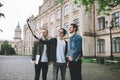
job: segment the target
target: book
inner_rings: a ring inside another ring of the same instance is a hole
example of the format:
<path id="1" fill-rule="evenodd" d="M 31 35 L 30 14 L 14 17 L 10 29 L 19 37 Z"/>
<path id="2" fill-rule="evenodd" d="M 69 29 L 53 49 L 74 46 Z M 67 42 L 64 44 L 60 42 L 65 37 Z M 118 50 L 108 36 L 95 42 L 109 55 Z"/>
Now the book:
<path id="1" fill-rule="evenodd" d="M 68 50 L 66 57 L 71 56 L 72 56 L 72 54 L 76 51 L 69 49 L 71 50 Z"/>
<path id="2" fill-rule="evenodd" d="M 36 55 L 36 61 L 35 59 L 36 63 L 37 65 L 39 63 L 40 55 Z"/>
<path id="3" fill-rule="evenodd" d="M 72 54 L 76 51 L 69 49 L 71 50 L 68 50 L 66 57 L 71 56 L 72 56 Z M 74 61 L 78 61 L 80 57 L 80 53 L 74 60 Z"/>
<path id="4" fill-rule="evenodd" d="M 78 61 L 80 59 L 80 55 L 78 55 L 76 59 L 73 61 Z"/>

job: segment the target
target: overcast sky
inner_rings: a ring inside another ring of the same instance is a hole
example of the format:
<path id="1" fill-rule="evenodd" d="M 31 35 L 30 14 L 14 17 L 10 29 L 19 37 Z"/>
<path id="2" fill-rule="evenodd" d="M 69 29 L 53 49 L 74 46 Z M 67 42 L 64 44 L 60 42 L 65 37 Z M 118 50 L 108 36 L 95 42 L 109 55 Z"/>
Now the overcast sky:
<path id="1" fill-rule="evenodd" d="M 26 19 L 28 18 L 33 14 L 34 16 L 38 15 L 38 12 L 39 6 L 43 4 L 43 0 L 0 0 L 1 3 L 5 5 L 1 8 L 0 7 L 0 12 L 1 12 L 5 14 L 5 18 L 1 17 L 0 18 L 0 29 L 4 30 L 2 31 L 4 32 L 0 32 L 0 41 L 1 39 L 4 40 L 13 40 L 14 35 L 14 31 L 17 25 L 18 25 L 18 21 L 20 23 L 20 27 L 23 29 L 24 24 L 26 24 Z"/>

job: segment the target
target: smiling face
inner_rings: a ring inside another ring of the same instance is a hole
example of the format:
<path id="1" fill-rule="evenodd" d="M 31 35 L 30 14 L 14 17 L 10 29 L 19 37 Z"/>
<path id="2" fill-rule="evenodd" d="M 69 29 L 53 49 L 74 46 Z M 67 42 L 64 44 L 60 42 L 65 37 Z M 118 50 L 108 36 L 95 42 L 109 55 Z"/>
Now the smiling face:
<path id="1" fill-rule="evenodd" d="M 60 29 L 58 35 L 60 37 L 64 37 L 64 30 L 62 29 Z"/>
<path id="2" fill-rule="evenodd" d="M 75 29 L 71 24 L 69 27 L 69 33 L 74 33 L 76 31 L 76 27 Z"/>
<path id="3" fill-rule="evenodd" d="M 44 29 L 42 31 L 42 35 L 43 37 L 47 37 L 48 35 L 48 31 Z"/>

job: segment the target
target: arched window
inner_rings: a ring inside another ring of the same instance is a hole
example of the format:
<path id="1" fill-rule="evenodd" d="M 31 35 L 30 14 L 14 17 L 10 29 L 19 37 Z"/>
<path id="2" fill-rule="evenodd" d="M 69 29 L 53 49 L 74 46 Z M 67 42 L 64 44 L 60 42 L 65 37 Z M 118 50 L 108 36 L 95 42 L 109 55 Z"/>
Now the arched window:
<path id="1" fill-rule="evenodd" d="M 54 22 L 54 14 L 51 14 L 50 17 L 50 21 L 51 23 Z"/>
<path id="2" fill-rule="evenodd" d="M 97 42 L 97 47 L 98 53 L 104 53 L 105 51 L 105 40 L 103 39 L 98 39 Z"/>
<path id="3" fill-rule="evenodd" d="M 114 27 L 120 27 L 120 11 L 118 12 L 116 12 L 112 14 L 112 20 L 113 18 L 115 22 L 114 23 Z"/>
<path id="4" fill-rule="evenodd" d="M 112 41 L 112 46 L 113 52 L 118 53 L 120 53 L 120 37 L 115 37 L 117 38 L 113 38 Z"/>
<path id="5" fill-rule="evenodd" d="M 120 11 L 118 12 L 114 12 L 116 13 L 112 14 L 112 19 L 115 19 L 114 27 L 120 27 Z"/>
<path id="6" fill-rule="evenodd" d="M 64 22 L 64 28 L 68 33 L 68 27 L 69 25 L 67 21 L 65 24 Z"/>
<path id="7" fill-rule="evenodd" d="M 99 17 L 98 20 L 98 30 L 102 30 L 105 29 L 105 17 Z"/>
<path id="8" fill-rule="evenodd" d="M 69 13 L 69 5 L 66 5 L 64 8 L 64 16 L 67 16 Z"/>
<path id="9" fill-rule="evenodd" d="M 57 13 L 57 18 L 55 19 L 59 20 L 61 17 L 61 10 L 58 10 Z"/>

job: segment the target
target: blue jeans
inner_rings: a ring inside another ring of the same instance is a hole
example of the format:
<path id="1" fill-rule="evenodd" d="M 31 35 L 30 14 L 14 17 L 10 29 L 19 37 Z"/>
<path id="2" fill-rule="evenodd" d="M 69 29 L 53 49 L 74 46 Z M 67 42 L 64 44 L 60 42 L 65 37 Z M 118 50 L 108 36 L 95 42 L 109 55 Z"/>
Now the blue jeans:
<path id="1" fill-rule="evenodd" d="M 58 80 L 58 75 L 59 69 L 60 67 L 61 75 L 61 80 L 65 80 L 66 68 L 66 63 L 54 63 L 53 66 L 53 80 Z"/>

